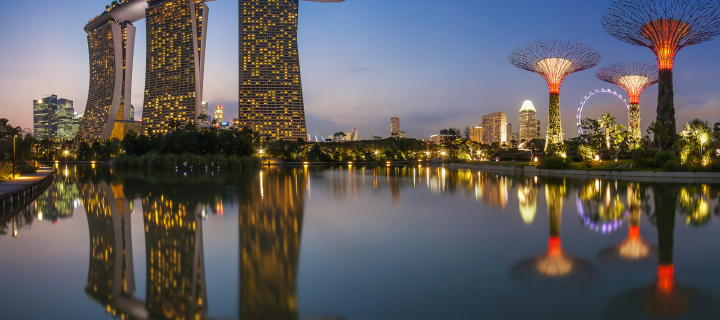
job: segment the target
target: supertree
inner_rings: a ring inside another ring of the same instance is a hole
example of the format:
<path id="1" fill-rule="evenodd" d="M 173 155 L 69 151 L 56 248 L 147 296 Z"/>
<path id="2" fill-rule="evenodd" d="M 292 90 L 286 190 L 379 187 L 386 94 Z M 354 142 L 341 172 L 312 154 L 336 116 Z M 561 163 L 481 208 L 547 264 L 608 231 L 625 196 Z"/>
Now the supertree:
<path id="1" fill-rule="evenodd" d="M 617 0 L 608 7 L 602 17 L 602 26 L 608 34 L 626 43 L 650 48 L 656 56 L 659 68 L 659 81 L 657 115 L 654 128 L 655 139 L 661 149 L 666 149 L 671 146 L 677 137 L 677 131 L 675 118 L 673 84 L 673 62 L 678 51 L 684 47 L 711 40 L 720 33 L 720 3 L 716 0 Z"/>
<path id="2" fill-rule="evenodd" d="M 630 135 L 634 142 L 632 147 L 637 147 L 641 138 L 640 119 L 639 98 L 642 92 L 648 87 L 658 82 L 658 69 L 654 64 L 648 63 L 617 63 L 599 69 L 596 73 L 597 78 L 604 81 L 615 84 L 625 90 L 629 97 L 630 106 L 629 109 L 629 127 Z"/>
<path id="3" fill-rule="evenodd" d="M 580 43 L 557 40 L 548 40 L 530 43 L 512 50 L 508 56 L 509 62 L 518 68 L 537 73 L 546 80 L 549 90 L 549 108 L 545 150 L 552 152 L 559 150 L 563 144 L 563 135 L 561 123 L 559 93 L 562 82 L 570 74 L 596 66 L 601 60 L 600 53 L 590 46 Z"/>

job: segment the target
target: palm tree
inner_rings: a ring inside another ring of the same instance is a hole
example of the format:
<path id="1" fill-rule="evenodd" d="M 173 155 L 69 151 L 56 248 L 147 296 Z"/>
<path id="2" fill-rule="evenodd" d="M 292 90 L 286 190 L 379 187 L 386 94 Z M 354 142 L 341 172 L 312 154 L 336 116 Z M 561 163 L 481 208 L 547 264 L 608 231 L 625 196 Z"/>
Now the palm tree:
<path id="1" fill-rule="evenodd" d="M 695 119 L 690 122 L 684 124 L 684 129 L 681 133 L 682 138 L 686 141 L 686 145 L 691 146 L 697 144 L 699 153 L 701 158 L 702 158 L 704 146 L 710 142 L 711 134 L 710 128 L 708 122 L 699 119 Z"/>
<path id="2" fill-rule="evenodd" d="M 198 120 L 200 120 L 200 123 L 204 128 L 205 124 L 205 123 L 208 119 L 208 115 L 203 113 L 198 116 L 197 117 Z"/>
<path id="3" fill-rule="evenodd" d="M 605 130 L 606 144 L 607 149 L 610 150 L 610 141 L 609 128 L 611 128 L 615 123 L 615 119 L 611 114 L 607 113 L 604 114 L 599 117 L 598 122 Z"/>

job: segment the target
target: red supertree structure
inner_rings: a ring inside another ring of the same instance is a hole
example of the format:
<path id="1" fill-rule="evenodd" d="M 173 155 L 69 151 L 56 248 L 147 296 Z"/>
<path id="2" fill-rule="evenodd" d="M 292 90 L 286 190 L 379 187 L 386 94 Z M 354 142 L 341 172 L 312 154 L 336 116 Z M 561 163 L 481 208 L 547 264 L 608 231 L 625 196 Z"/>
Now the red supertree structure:
<path id="1" fill-rule="evenodd" d="M 659 69 L 659 81 L 657 115 L 654 128 L 655 138 L 660 147 L 665 149 L 671 146 L 677 136 L 674 105 L 673 82 L 672 76 L 674 59 L 679 50 L 687 46 L 701 43 L 712 39 L 720 33 L 720 2 L 716 0 L 616 0 L 607 8 L 602 17 L 602 26 L 608 34 L 626 43 L 650 48 L 656 56 Z"/>
<path id="2" fill-rule="evenodd" d="M 549 111 L 545 150 L 552 153 L 563 148 L 563 134 L 561 125 L 559 91 L 563 80 L 570 74 L 596 66 L 601 60 L 600 53 L 590 46 L 580 43 L 557 40 L 547 40 L 530 43 L 512 50 L 508 56 L 509 62 L 518 68 L 530 71 L 538 74 L 546 80 L 549 90 Z"/>
<path id="3" fill-rule="evenodd" d="M 629 97 L 629 127 L 630 135 L 633 140 L 633 146 L 637 147 L 641 137 L 639 99 L 642 92 L 648 87 L 658 82 L 658 67 L 651 63 L 638 63 L 632 62 L 630 63 L 618 63 L 607 66 L 600 69 L 596 72 L 596 77 L 601 80 L 614 84 L 625 90 Z"/>

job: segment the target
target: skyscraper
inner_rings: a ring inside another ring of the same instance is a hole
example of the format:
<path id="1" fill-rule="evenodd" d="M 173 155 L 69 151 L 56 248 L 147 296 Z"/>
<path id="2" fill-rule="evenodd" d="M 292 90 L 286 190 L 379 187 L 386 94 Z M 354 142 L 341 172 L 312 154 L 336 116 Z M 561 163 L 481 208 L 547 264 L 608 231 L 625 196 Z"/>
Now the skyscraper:
<path id="1" fill-rule="evenodd" d="M 350 140 L 352 141 L 356 141 L 359 140 L 359 134 L 357 130 L 357 129 L 354 128 L 350 136 Z"/>
<path id="2" fill-rule="evenodd" d="M 520 125 L 519 140 L 522 141 L 522 140 L 529 141 L 539 137 L 539 120 L 536 119 L 536 110 L 533 104 L 530 100 L 523 101 L 520 111 Z"/>
<path id="3" fill-rule="evenodd" d="M 57 97 L 57 95 L 53 95 L 41 99 L 33 101 L 33 135 L 38 139 L 70 139 L 74 138 L 74 132 L 71 132 L 74 113 L 73 101 Z"/>
<path id="4" fill-rule="evenodd" d="M 125 122 L 130 119 L 130 109 L 125 107 L 131 96 L 134 45 L 136 28 L 131 23 L 144 17 L 144 10 L 147 6 L 147 2 L 143 0 L 129 0 L 94 18 L 84 27 L 87 34 L 90 65 L 90 76 L 88 97 L 83 119 L 77 134 L 78 138 L 95 139 L 123 138 L 125 129 Z"/>
<path id="5" fill-rule="evenodd" d="M 503 143 L 507 141 L 506 131 L 507 129 L 506 124 L 507 124 L 505 112 L 498 112 L 482 116 L 483 138 L 483 142 L 489 144 L 495 142 Z"/>
<path id="6" fill-rule="evenodd" d="M 480 124 L 479 126 L 474 126 L 470 127 L 470 140 L 476 142 L 480 143 L 484 143 L 483 136 L 483 132 L 484 132 L 483 128 Z"/>
<path id="7" fill-rule="evenodd" d="M 214 119 L 215 119 L 217 123 L 219 123 L 223 121 L 223 106 L 218 105 L 218 106 L 215 107 L 214 115 Z"/>
<path id="8" fill-rule="evenodd" d="M 506 126 L 506 141 L 509 142 L 515 139 L 514 133 L 513 132 L 512 125 L 511 123 L 507 123 Z"/>
<path id="9" fill-rule="evenodd" d="M 146 11 L 146 75 L 144 102 L 142 116 L 143 121 L 141 130 L 145 132 L 166 133 L 171 122 L 185 124 L 196 121 L 197 116 L 201 113 L 203 90 L 205 47 L 207 28 L 208 8 L 204 0 L 149 0 Z"/>
<path id="10" fill-rule="evenodd" d="M 299 0 L 239 0 L 239 123 L 241 127 L 248 127 L 262 135 L 269 136 L 272 140 L 285 139 L 307 139 L 306 124 L 300 72 L 297 39 L 298 9 Z M 344 0 L 313 0 L 320 2 L 338 2 Z"/>
<path id="11" fill-rule="evenodd" d="M 391 120 L 391 131 L 390 136 L 393 137 L 399 137 L 400 133 L 400 121 L 399 117 L 392 117 Z"/>

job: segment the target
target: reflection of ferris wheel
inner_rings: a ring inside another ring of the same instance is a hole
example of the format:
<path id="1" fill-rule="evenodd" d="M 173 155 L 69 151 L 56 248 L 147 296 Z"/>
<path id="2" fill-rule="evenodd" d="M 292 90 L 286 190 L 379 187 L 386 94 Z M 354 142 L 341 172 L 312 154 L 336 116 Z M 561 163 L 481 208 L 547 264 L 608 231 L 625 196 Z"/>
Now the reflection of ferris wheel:
<path id="1" fill-rule="evenodd" d="M 617 123 L 623 123 L 627 124 L 629 105 L 627 100 L 623 98 L 623 96 L 617 92 L 609 89 L 597 89 L 585 96 L 578 109 L 577 118 L 577 127 L 580 134 L 584 134 L 581 125 L 584 118 L 599 119 L 602 114 L 609 113 L 615 118 Z"/>

